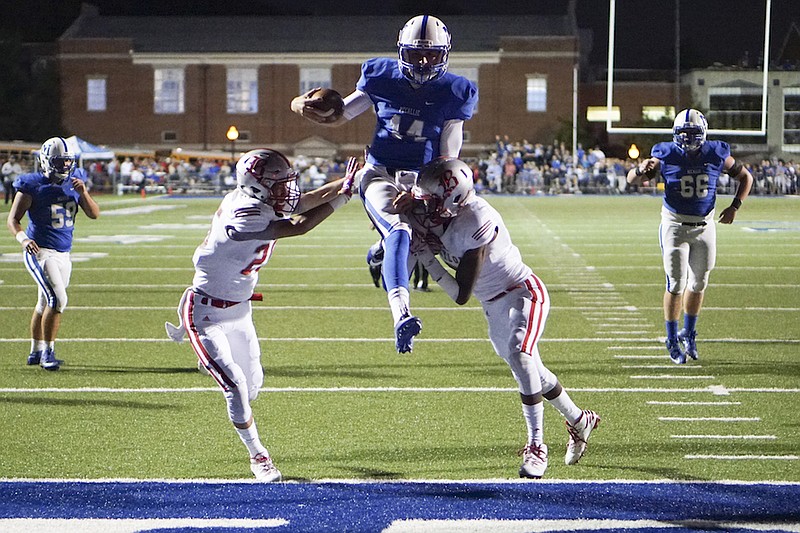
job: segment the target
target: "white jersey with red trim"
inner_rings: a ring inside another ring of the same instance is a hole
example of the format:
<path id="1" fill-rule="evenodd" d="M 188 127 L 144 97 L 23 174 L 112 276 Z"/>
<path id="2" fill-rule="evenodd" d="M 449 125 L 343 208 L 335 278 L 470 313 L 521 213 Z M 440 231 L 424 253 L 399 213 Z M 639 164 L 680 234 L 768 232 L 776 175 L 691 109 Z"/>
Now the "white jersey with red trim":
<path id="1" fill-rule="evenodd" d="M 439 255 L 450 267 L 457 269 L 461 259 L 465 253 L 487 244 L 486 256 L 479 275 L 473 289 L 474 296 L 481 302 L 490 299 L 511 287 L 522 282 L 532 274 L 532 270 L 523 261 L 519 250 L 512 242 L 501 215 L 483 198 L 474 195 L 460 209 L 457 216 L 451 219 L 440 236 L 442 247 Z"/>
<path id="2" fill-rule="evenodd" d="M 262 231 L 272 222 L 284 218 L 276 214 L 273 209 L 257 199 L 248 196 L 236 189 L 225 196 L 215 214 L 209 231 L 204 241 L 196 250 L 193 257 L 195 268 L 193 287 L 214 298 L 236 302 L 246 301 L 251 297 L 258 281 L 258 270 L 267 262 L 273 251 L 276 241 L 262 241 L 258 240 L 234 241 L 227 236 L 226 227 L 231 227 L 240 233 Z"/>

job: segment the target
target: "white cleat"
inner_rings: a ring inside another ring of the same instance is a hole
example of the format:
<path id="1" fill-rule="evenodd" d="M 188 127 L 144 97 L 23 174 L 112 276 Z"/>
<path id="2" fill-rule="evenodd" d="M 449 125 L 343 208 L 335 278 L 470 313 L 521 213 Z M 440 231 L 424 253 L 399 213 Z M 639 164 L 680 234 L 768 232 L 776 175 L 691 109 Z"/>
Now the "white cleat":
<path id="1" fill-rule="evenodd" d="M 278 482 L 282 480 L 281 472 L 276 468 L 268 454 L 261 453 L 250 459 L 250 467 L 257 480 L 258 481 L 267 483 L 274 482 Z"/>
<path id="2" fill-rule="evenodd" d="M 520 478 L 540 479 L 544 474 L 548 465 L 548 450 L 545 444 L 536 445 L 530 444 L 521 450 L 518 454 L 523 456 L 523 462 L 519 471 Z"/>
<path id="3" fill-rule="evenodd" d="M 169 322 L 165 322 L 165 329 L 168 336 L 173 342 L 181 343 L 187 330 L 182 326 L 176 326 Z"/>
<path id="4" fill-rule="evenodd" d="M 588 410 L 583 410 L 578 420 L 572 425 L 565 421 L 569 436 L 565 458 L 565 465 L 571 465 L 576 464 L 584 454 L 587 446 L 587 442 L 592 431 L 596 429 L 601 419 L 595 412 Z"/>

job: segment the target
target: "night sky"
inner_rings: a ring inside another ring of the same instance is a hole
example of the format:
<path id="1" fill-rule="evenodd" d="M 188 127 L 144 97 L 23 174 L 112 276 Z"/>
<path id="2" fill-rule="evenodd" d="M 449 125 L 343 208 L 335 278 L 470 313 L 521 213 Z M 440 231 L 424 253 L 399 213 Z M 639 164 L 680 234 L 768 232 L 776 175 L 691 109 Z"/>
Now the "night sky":
<path id="1" fill-rule="evenodd" d="M 246 0 L 230 2 L 215 2 L 188 0 L 134 0 L 89 0 L 107 15 L 309 15 L 353 14 L 358 15 L 414 15 L 426 12 L 438 16 L 447 22 L 447 15 L 465 15 L 564 14 L 568 0 L 504 0 L 500 2 L 482 2 L 455 0 L 424 1 L 384 0 L 369 3 L 355 0 L 330 0 L 297 2 L 293 0 Z M 713 63 L 736 64 L 747 50 L 752 58 L 758 58 L 763 48 L 764 0 L 682 0 L 680 7 L 681 69 L 709 66 Z M 674 68 L 675 0 L 616 0 L 617 24 L 617 68 Z M 46 42 L 55 40 L 79 14 L 81 0 L 6 0 L 3 4 L 11 6 L 0 20 L 1 31 L 15 30 L 21 33 L 25 42 Z M 598 65 L 606 64 L 609 0 L 577 0 L 578 26 L 596 32 L 591 62 Z M 796 0 L 772 0 L 772 32 L 770 56 L 774 58 L 779 53 L 792 21 L 800 28 L 800 2 Z"/>

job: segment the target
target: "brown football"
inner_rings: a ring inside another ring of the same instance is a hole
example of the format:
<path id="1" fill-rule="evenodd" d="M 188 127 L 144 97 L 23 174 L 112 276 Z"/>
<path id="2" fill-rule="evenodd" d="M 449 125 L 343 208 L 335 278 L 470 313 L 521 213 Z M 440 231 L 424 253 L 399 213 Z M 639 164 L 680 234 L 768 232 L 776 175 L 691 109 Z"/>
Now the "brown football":
<path id="1" fill-rule="evenodd" d="M 344 103 L 341 94 L 335 90 L 328 88 L 319 88 L 308 96 L 311 98 L 321 98 L 320 102 L 312 106 L 325 116 L 325 122 L 332 122 L 336 120 L 343 114 L 344 108 Z"/>

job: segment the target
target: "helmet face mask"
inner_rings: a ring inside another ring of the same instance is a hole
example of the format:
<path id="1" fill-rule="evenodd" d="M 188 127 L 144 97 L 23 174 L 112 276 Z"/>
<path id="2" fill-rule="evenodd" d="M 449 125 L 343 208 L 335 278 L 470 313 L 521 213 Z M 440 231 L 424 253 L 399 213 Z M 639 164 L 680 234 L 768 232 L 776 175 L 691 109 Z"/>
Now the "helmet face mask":
<path id="1" fill-rule="evenodd" d="M 43 175 L 52 183 L 60 185 L 71 176 L 75 166 L 75 157 L 73 153 L 69 151 L 68 145 L 64 139 L 60 137 L 53 137 L 44 142 L 39 152 L 39 164 Z"/>
<path id="2" fill-rule="evenodd" d="M 474 194 L 473 176 L 472 171 L 468 165 L 459 159 L 455 158 L 444 158 L 434 160 L 426 165 L 421 171 L 416 185 L 412 191 L 414 198 L 424 201 L 427 214 L 434 222 L 443 223 L 456 216 L 461 208 Z"/>
<path id="3" fill-rule="evenodd" d="M 439 18 L 426 15 L 421 15 L 410 19 L 400 31 L 398 39 L 398 67 L 406 79 L 413 83 L 420 85 L 439 78 L 447 71 L 449 51 L 451 47 L 451 38 L 448 30 Z"/>
<path id="4" fill-rule="evenodd" d="M 702 146 L 706 140 L 708 126 L 705 117 L 700 111 L 693 109 L 685 109 L 677 114 L 673 126 L 673 141 L 677 145 L 684 151 L 690 153 L 696 153 Z"/>
<path id="5" fill-rule="evenodd" d="M 273 208 L 276 213 L 291 214 L 296 210 L 301 194 L 297 181 L 298 175 L 284 155 L 276 151 L 267 149 L 258 149 L 245 153 L 236 164 L 236 178 L 238 188 L 245 194 L 257 199 Z"/>

